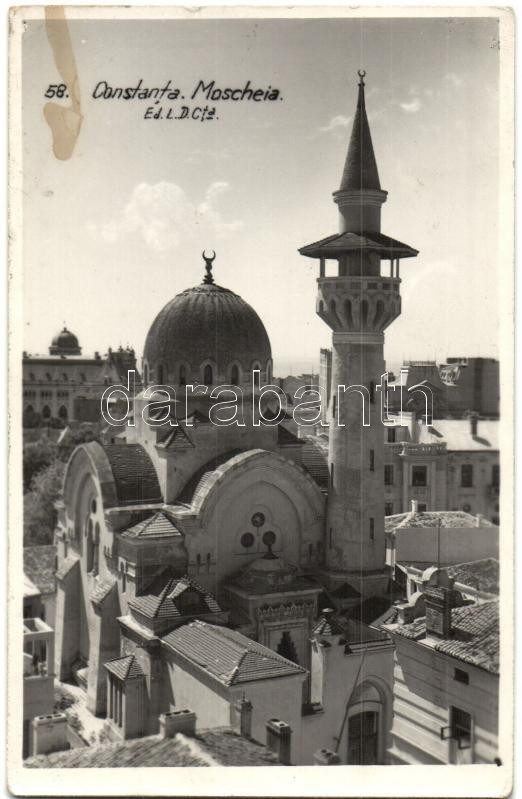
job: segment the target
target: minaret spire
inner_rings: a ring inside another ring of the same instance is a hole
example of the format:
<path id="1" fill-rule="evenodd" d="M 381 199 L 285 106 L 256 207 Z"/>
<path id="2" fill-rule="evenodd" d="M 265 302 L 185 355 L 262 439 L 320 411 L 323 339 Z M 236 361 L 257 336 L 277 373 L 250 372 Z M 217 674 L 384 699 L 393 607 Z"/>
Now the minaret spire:
<path id="1" fill-rule="evenodd" d="M 351 136 L 341 181 L 340 191 L 351 190 L 381 190 L 378 172 L 365 105 L 365 71 L 359 70 L 358 98 Z"/>

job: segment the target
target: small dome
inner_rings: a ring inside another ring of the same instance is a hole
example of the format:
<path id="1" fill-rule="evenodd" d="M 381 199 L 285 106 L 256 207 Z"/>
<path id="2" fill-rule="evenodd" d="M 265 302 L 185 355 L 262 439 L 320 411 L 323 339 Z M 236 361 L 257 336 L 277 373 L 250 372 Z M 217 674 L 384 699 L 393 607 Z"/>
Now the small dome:
<path id="1" fill-rule="evenodd" d="M 62 330 L 53 338 L 49 351 L 50 355 L 81 355 L 81 350 L 78 339 L 75 335 L 64 326 Z"/>
<path id="2" fill-rule="evenodd" d="M 298 568 L 268 551 L 261 557 L 254 560 L 243 569 L 236 577 L 235 581 L 237 585 L 255 593 L 283 592 L 301 587 Z"/>
<path id="3" fill-rule="evenodd" d="M 244 382 L 254 366 L 260 369 L 262 379 L 267 378 L 266 371 L 271 359 L 271 347 L 264 325 L 255 310 L 238 295 L 227 289 L 214 284 L 210 276 L 203 284 L 186 290 L 177 295 L 162 309 L 153 322 L 146 339 L 144 351 L 144 383 L 168 383 L 174 385 L 195 381 L 208 384 Z"/>

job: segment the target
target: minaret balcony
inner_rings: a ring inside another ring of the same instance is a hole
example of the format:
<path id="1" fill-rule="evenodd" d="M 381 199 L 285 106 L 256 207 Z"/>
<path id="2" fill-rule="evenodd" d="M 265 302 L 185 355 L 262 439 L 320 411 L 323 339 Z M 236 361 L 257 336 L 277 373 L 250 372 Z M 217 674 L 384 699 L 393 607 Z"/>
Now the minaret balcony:
<path id="1" fill-rule="evenodd" d="M 379 276 L 363 277 L 346 276 L 344 277 L 318 277 L 318 291 L 316 312 L 334 331 L 355 332 L 382 332 L 401 314 L 400 278 Z"/>

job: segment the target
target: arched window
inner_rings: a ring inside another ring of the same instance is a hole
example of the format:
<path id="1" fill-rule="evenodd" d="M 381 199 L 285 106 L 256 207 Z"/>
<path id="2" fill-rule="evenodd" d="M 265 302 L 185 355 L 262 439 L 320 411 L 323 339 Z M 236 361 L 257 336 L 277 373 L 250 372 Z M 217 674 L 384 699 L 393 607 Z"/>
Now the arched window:
<path id="1" fill-rule="evenodd" d="M 45 405 L 42 410 L 42 417 L 45 419 L 49 419 L 51 416 L 51 410 L 49 406 L 47 405 Z"/>
<path id="2" fill-rule="evenodd" d="M 59 418 L 65 421 L 67 420 L 68 416 L 67 408 L 63 405 L 59 408 L 58 414 Z"/>
<path id="3" fill-rule="evenodd" d="M 148 365 L 146 362 L 143 367 L 143 373 L 144 383 L 148 385 L 149 379 L 149 370 Z"/>
<path id="4" fill-rule="evenodd" d="M 186 384 L 186 369 L 185 365 L 181 364 L 179 368 L 179 385 L 181 386 L 185 386 Z"/>
<path id="5" fill-rule="evenodd" d="M 158 384 L 163 384 L 164 378 L 164 368 L 162 364 L 158 364 L 156 370 L 157 373 L 156 378 Z"/>
<path id="6" fill-rule="evenodd" d="M 204 379 L 203 381 L 205 385 L 210 386 L 213 384 L 213 371 L 211 366 L 207 364 L 205 367 L 204 372 Z"/>
<path id="7" fill-rule="evenodd" d="M 231 384 L 235 386 L 238 386 L 239 382 L 239 371 L 238 367 L 235 363 L 232 367 L 231 372 Z"/>
<path id="8" fill-rule="evenodd" d="M 122 562 L 120 566 L 120 570 L 122 585 L 122 593 L 126 593 L 126 574 L 125 567 L 123 563 Z"/>
<path id="9" fill-rule="evenodd" d="M 284 631 L 277 649 L 278 654 L 294 663 L 298 664 L 298 658 L 296 649 L 290 631 Z"/>

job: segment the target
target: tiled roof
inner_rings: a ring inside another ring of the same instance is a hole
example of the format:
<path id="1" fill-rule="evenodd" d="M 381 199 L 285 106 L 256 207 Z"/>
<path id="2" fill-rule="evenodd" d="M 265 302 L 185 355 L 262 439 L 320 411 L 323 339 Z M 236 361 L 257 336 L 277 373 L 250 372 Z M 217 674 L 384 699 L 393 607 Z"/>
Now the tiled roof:
<path id="1" fill-rule="evenodd" d="M 282 657 L 273 651 L 235 631 L 222 627 L 213 626 L 198 620 L 174 630 L 163 638 L 164 643 L 217 679 L 226 686 L 257 680 L 261 680 L 300 674 L 306 671 L 296 664 Z"/>
<path id="2" fill-rule="evenodd" d="M 302 450 L 302 466 L 307 471 L 317 484 L 322 491 L 326 493 L 329 483 L 329 479 L 327 458 L 327 454 L 316 442 L 309 438 L 306 440 Z"/>
<path id="3" fill-rule="evenodd" d="M 214 457 L 198 470 L 188 481 L 178 496 L 176 501 L 188 504 L 192 504 L 205 488 L 213 472 L 220 466 L 236 455 L 240 453 L 240 449 L 234 449 Z"/>
<path id="4" fill-rule="evenodd" d="M 125 538 L 163 537 L 165 536 L 180 535 L 179 531 L 169 517 L 162 512 L 157 512 L 124 531 L 121 535 Z"/>
<path id="5" fill-rule="evenodd" d="M 108 458 L 116 485 L 117 500 L 120 505 L 129 505 L 146 502 L 153 503 L 163 501 L 156 471 L 148 454 L 140 444 L 115 444 L 105 446 L 104 450 Z"/>
<path id="6" fill-rule="evenodd" d="M 424 425 L 419 428 L 419 443 L 426 444 L 445 442 L 448 451 L 499 451 L 499 436 L 500 422 L 496 420 L 478 420 L 477 435 L 473 436 L 469 419 L 454 420 L 444 419 L 435 419 L 432 426 L 428 427 Z"/>
<path id="7" fill-rule="evenodd" d="M 456 582 L 478 590 L 494 594 L 499 594 L 499 561 L 494 558 L 487 558 L 479 560 L 450 566 L 441 570 L 447 572 L 449 576 L 454 577 Z"/>
<path id="8" fill-rule="evenodd" d="M 303 445 L 305 444 L 304 440 L 299 438 L 293 433 L 281 424 L 278 424 L 278 443 L 280 446 L 291 445 Z"/>
<path id="9" fill-rule="evenodd" d="M 25 546 L 23 552 L 23 556 L 24 572 L 35 585 L 43 595 L 55 593 L 55 570 L 57 549 L 55 545 Z"/>
<path id="10" fill-rule="evenodd" d="M 177 450 L 184 450 L 195 447 L 191 439 L 187 433 L 180 425 L 171 430 L 158 442 L 156 446 L 162 449 Z"/>
<path id="11" fill-rule="evenodd" d="M 120 657 L 106 662 L 104 665 L 106 669 L 122 681 L 129 680 L 134 678 L 143 677 L 144 673 L 134 655 L 130 655 L 128 656 Z"/>
<path id="12" fill-rule="evenodd" d="M 90 593 L 90 600 L 97 605 L 101 605 L 108 596 L 116 584 L 114 580 L 102 580 L 98 579 Z"/>
<path id="13" fill-rule="evenodd" d="M 207 767 L 213 764 L 227 766 L 270 766 L 279 765 L 277 757 L 264 746 L 246 738 L 242 737 L 227 729 L 214 729 L 207 731 L 201 731 L 193 739 L 179 734 L 172 738 L 163 738 L 158 735 L 112 743 L 108 743 L 32 757 L 24 762 L 24 766 L 31 768 L 107 768 L 130 767 Z"/>
<path id="14" fill-rule="evenodd" d="M 402 528 L 438 528 L 439 521 L 441 528 L 463 528 L 494 527 L 493 523 L 484 517 L 479 519 L 479 524 L 477 524 L 478 517 L 474 516 L 463 511 L 431 511 L 427 512 L 422 512 L 397 514 L 385 517 L 385 531 L 390 532 Z"/>
<path id="15" fill-rule="evenodd" d="M 435 642 L 433 649 L 493 673 L 499 673 L 499 613 L 498 600 L 490 602 L 454 608 L 452 612 L 452 637 Z M 421 642 L 426 630 L 426 619 L 422 617 L 409 624 L 398 626 L 394 632 L 404 637 L 416 640 Z"/>
<path id="16" fill-rule="evenodd" d="M 382 258 L 395 258 L 416 257 L 418 251 L 401 242 L 381 233 L 372 231 L 358 233 L 350 232 L 338 233 L 300 248 L 298 253 L 310 257 L 327 257 L 334 258 L 351 251 L 370 250 L 378 252 Z"/>
<path id="17" fill-rule="evenodd" d="M 166 621 L 180 619 L 187 616 L 193 616 L 212 613 L 220 613 L 221 609 L 214 597 L 188 576 L 181 577 L 172 575 L 168 569 L 160 575 L 147 587 L 147 593 L 129 600 L 129 607 L 147 617 L 153 619 L 161 619 Z M 189 597 L 191 602 L 186 603 Z"/>
<path id="18" fill-rule="evenodd" d="M 319 620 L 313 631 L 314 635 L 332 636 L 337 635 L 341 635 L 343 632 L 343 628 L 339 622 L 335 618 L 330 615 L 323 615 Z"/>
<path id="19" fill-rule="evenodd" d="M 78 567 L 80 562 L 78 557 L 70 556 L 63 560 L 56 572 L 56 579 L 61 581 L 65 577 L 71 572 L 74 567 Z"/>

